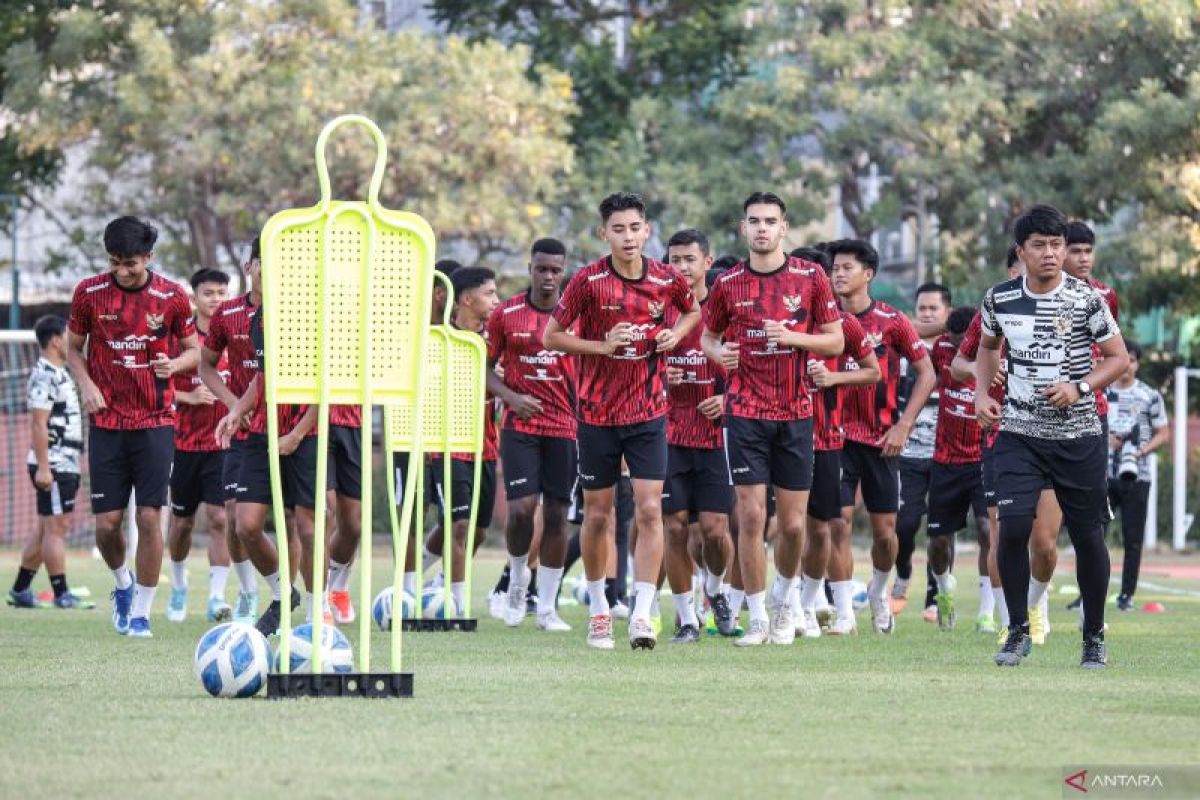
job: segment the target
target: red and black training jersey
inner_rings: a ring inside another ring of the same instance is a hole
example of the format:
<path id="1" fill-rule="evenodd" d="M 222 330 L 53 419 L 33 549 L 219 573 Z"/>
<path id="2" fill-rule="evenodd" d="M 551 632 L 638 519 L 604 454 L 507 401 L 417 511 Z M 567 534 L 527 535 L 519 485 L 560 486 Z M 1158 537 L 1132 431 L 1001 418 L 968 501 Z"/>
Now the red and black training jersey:
<path id="1" fill-rule="evenodd" d="M 504 428 L 532 435 L 574 439 L 576 434 L 575 401 L 575 359 L 562 352 L 545 349 L 542 343 L 543 333 L 554 309 L 542 309 L 533 304 L 529 291 L 525 291 L 508 299 L 492 313 L 487 324 L 488 359 L 501 363 L 504 371 L 504 383 L 512 391 L 534 397 L 541 403 L 542 412 L 525 421 L 507 410 L 504 414 Z"/>
<path id="2" fill-rule="evenodd" d="M 881 301 L 873 301 L 866 310 L 856 315 L 878 359 L 881 379 L 877 385 L 847 387 L 842 396 L 844 402 L 842 419 L 846 438 L 851 441 L 874 446 L 898 420 L 898 385 L 900 377 L 900 361 L 903 357 L 913 364 L 927 355 L 926 348 L 912 324 L 903 313 Z M 851 358 L 843 356 L 844 365 L 850 369 Z"/>
<path id="3" fill-rule="evenodd" d="M 743 262 L 721 275 L 715 283 L 705 310 L 705 327 L 739 346 L 739 364 L 730 374 L 726 403 L 727 412 L 733 416 L 783 422 L 812 416 L 812 403 L 805 379 L 808 352 L 768 342 L 765 326 L 768 321 L 784 322 L 794 332 L 813 333 L 819 326 L 841 320 L 828 278 L 819 265 L 790 256 L 780 267 L 769 272 L 756 272 Z"/>
<path id="4" fill-rule="evenodd" d="M 850 387 L 835 386 L 820 390 L 813 386 L 809 389 L 813 392 L 814 450 L 823 451 L 834 451 L 842 449 L 845 437 L 842 425 L 841 394 Z M 830 371 L 840 371 L 844 362 L 848 370 L 858 370 L 858 362 L 872 352 L 872 347 L 861 324 L 855 316 L 843 311 L 841 315 L 845 345 L 843 355 L 824 358 L 824 366 Z"/>
<path id="5" fill-rule="evenodd" d="M 1117 294 L 1113 288 L 1098 280 L 1089 276 L 1087 283 L 1098 292 L 1109 307 L 1114 321 L 1119 323 L 1119 304 Z M 1098 390 L 1095 394 L 1096 412 L 1101 419 L 1106 419 L 1109 411 L 1109 406 L 1106 393 Z M 1102 354 L 1098 345 L 1093 345 L 1092 352 L 1093 358 L 1100 358 Z"/>
<path id="6" fill-rule="evenodd" d="M 948 335 L 943 335 L 937 339 L 932 348 L 931 357 L 938 379 L 939 387 L 938 418 L 933 459 L 936 463 L 949 464 L 974 463 L 982 460 L 982 431 L 977 421 L 974 401 L 976 381 L 972 378 L 965 381 L 956 380 L 951 373 L 950 366 L 959 348 Z"/>
<path id="7" fill-rule="evenodd" d="M 977 358 L 982 332 L 982 317 L 978 311 L 969 326 L 960 345 L 958 351 L 966 360 L 974 362 Z M 988 393 L 991 398 L 1003 405 L 1006 399 L 1006 391 L 1002 382 L 999 386 L 994 383 L 989 388 Z M 986 446 L 991 447 L 1000 431 L 998 425 L 986 431 Z M 1002 339 L 1000 355 L 1003 360 L 1006 344 Z"/>
<path id="8" fill-rule="evenodd" d="M 682 383 L 669 388 L 668 443 L 673 446 L 703 449 L 719 449 L 723 448 L 722 421 L 720 416 L 713 421 L 697 410 L 700 403 L 725 391 L 725 371 L 706 357 L 701 346 L 702 326 L 697 325 L 678 344 L 676 348 L 664 354 L 665 366 L 683 369 Z M 679 312 L 668 308 L 665 325 L 672 326 L 678 321 Z"/>
<path id="9" fill-rule="evenodd" d="M 250 335 L 250 319 L 256 309 L 249 293 L 223 302 L 210 320 L 208 335 L 202 343 L 204 348 L 223 357 L 229 372 L 226 385 L 237 398 L 243 396 L 250 384 L 259 373 L 259 359 Z M 247 432 L 239 431 L 235 438 L 244 439 Z"/>
<path id="10" fill-rule="evenodd" d="M 660 357 L 655 338 L 665 327 L 665 312 L 670 306 L 683 313 L 696 307 L 695 297 L 685 279 L 669 265 L 643 257 L 642 277 L 628 280 L 615 271 L 609 255 L 578 270 L 568 284 L 552 317 L 565 329 L 575 325 L 581 339 L 603 341 L 610 330 L 621 322 L 632 324 L 632 340 L 609 356 L 578 355 L 578 418 L 588 424 L 600 426 L 632 425 L 659 418 L 667 413 L 667 402 Z"/>
<path id="11" fill-rule="evenodd" d="M 265 368 L 263 319 L 262 306 L 255 307 L 249 319 L 249 333 L 261 376 Z M 290 404 L 279 404 L 277 409 L 280 436 L 290 433 L 297 425 L 307 410 L 308 405 Z M 256 403 L 249 425 L 249 433 L 267 434 L 266 400 L 265 376 L 260 385 Z M 305 438 L 315 436 L 317 432 L 317 425 L 312 425 Z"/>
<path id="12" fill-rule="evenodd" d="M 123 430 L 145 429 L 173 425 L 175 418 L 171 380 L 156 378 L 151 365 L 160 355 L 169 356 L 180 340 L 195 333 L 190 300 L 183 287 L 155 272 L 149 272 L 147 282 L 138 289 L 123 289 L 110 272 L 80 281 L 73 295 L 68 324 L 71 333 L 88 338 L 86 350 L 87 373 L 104 397 L 106 408 L 90 416 L 91 424 L 99 428 Z"/>
<path id="13" fill-rule="evenodd" d="M 175 430 L 175 450 L 190 452 L 213 452 L 221 449 L 215 438 L 215 430 L 218 423 L 227 413 L 226 407 L 218 400 L 210 405 L 200 405 L 177 403 Z M 172 376 L 174 392 L 191 392 L 203 385 L 197 369 Z M 218 361 L 217 370 L 227 385 L 231 376 L 226 357 L 222 354 Z M 197 333 L 201 347 L 207 347 L 209 333 L 197 328 Z"/>
<path id="14" fill-rule="evenodd" d="M 484 416 L 484 438 L 482 455 L 483 461 L 496 461 L 499 456 L 499 429 L 497 423 L 499 408 L 498 400 L 489 393 L 485 393 Z M 451 453 L 452 460 L 473 461 L 475 457 L 474 453 Z M 484 340 L 490 353 L 491 347 L 487 325 L 478 333 Z"/>
<path id="15" fill-rule="evenodd" d="M 333 425 L 356 429 L 361 428 L 361 407 L 357 405 L 348 405 L 336 404 L 330 406 L 330 425 Z"/>

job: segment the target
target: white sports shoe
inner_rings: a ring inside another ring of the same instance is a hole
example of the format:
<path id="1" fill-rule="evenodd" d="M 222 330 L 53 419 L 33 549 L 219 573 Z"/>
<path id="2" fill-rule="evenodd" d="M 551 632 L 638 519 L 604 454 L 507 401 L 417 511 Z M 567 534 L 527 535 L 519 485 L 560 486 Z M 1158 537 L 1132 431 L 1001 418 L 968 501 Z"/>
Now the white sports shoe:
<path id="1" fill-rule="evenodd" d="M 835 636 L 840 636 L 857 635 L 857 631 L 856 620 L 852 617 L 848 618 L 836 618 L 826 631 L 828 635 Z"/>
<path id="2" fill-rule="evenodd" d="M 536 617 L 536 625 L 538 629 L 550 632 L 568 632 L 572 629 L 570 625 L 566 623 L 562 620 L 554 609 L 543 612 L 539 612 Z"/>
<path id="3" fill-rule="evenodd" d="M 770 643 L 780 645 L 790 645 L 794 643 L 796 632 L 795 616 L 790 602 L 784 602 L 771 610 L 769 637 Z"/>
<path id="4" fill-rule="evenodd" d="M 886 596 L 882 598 L 872 597 L 868 598 L 871 608 L 873 627 L 876 633 L 889 634 L 894 633 L 895 621 L 890 608 L 890 604 Z"/>
<path id="5" fill-rule="evenodd" d="M 503 620 L 505 615 L 505 610 L 507 606 L 507 594 L 503 592 L 492 592 L 488 598 L 489 616 L 494 619 L 499 620 Z"/>
<path id="6" fill-rule="evenodd" d="M 596 649 L 609 650 L 614 649 L 614 639 L 612 633 L 612 616 L 608 614 L 597 614 L 589 618 L 587 641 L 588 646 Z"/>
<path id="7" fill-rule="evenodd" d="M 796 632 L 804 638 L 820 638 L 821 634 L 821 628 L 814 609 L 808 608 L 803 610 L 797 617 Z"/>
<path id="8" fill-rule="evenodd" d="M 657 642 L 656 634 L 650 620 L 643 618 L 631 617 L 628 628 L 628 635 L 631 648 L 635 650 L 640 649 L 653 650 Z"/>
<path id="9" fill-rule="evenodd" d="M 526 616 L 527 606 L 526 600 L 527 594 L 527 587 L 511 583 L 506 596 L 506 603 L 504 611 L 504 622 L 509 627 L 518 627 Z"/>
<path id="10" fill-rule="evenodd" d="M 763 645 L 769 640 L 769 624 L 765 621 L 751 619 L 746 634 L 739 639 L 735 640 L 734 645 L 738 647 L 746 647 Z"/>
<path id="11" fill-rule="evenodd" d="M 625 604 L 619 601 L 611 607 L 611 616 L 616 619 L 626 620 L 630 618 L 630 608 Z"/>

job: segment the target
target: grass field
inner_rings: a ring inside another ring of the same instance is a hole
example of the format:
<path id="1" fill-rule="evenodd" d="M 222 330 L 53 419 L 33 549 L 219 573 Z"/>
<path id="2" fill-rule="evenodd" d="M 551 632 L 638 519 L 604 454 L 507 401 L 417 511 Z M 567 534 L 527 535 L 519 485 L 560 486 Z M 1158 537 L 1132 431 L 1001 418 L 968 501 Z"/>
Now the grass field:
<path id="1" fill-rule="evenodd" d="M 156 601 L 153 641 L 127 640 L 111 631 L 107 595 L 112 580 L 101 564 L 79 554 L 71 563 L 72 582 L 90 586 L 100 607 L 90 612 L 0 610 L 0 797 L 581 797 L 819 797 L 1061 797 L 1063 766 L 1078 764 L 1185 764 L 1197 762 L 1200 709 L 1200 584 L 1154 575 L 1138 599 L 1164 601 L 1167 614 L 1110 614 L 1110 668 L 1098 674 L 1081 672 L 1075 618 L 1057 593 L 1053 599 L 1055 633 L 1019 670 L 1001 670 L 990 663 L 995 639 L 972 632 L 975 577 L 965 562 L 960 573 L 961 626 L 950 634 L 920 620 L 917 601 L 900 617 L 896 636 L 798 641 L 795 646 L 737 650 L 724 640 L 634 654 L 620 644 L 614 653 L 589 652 L 582 641 L 583 608 L 562 610 L 577 631 L 559 637 L 483 619 L 476 634 L 413 634 L 406 638 L 407 667 L 416 673 L 414 700 L 220 701 L 206 696 L 191 673 L 192 649 L 206 626 L 201 608 L 207 580 L 202 558 L 192 557 L 192 614 L 181 626 L 165 622 L 166 581 Z M 487 617 L 482 597 L 501 564 L 497 557 L 482 556 L 477 570 L 476 615 Z M 16 565 L 15 553 L 0 554 L 0 576 L 7 586 Z M 385 655 L 384 638 L 378 634 L 374 652 Z"/>

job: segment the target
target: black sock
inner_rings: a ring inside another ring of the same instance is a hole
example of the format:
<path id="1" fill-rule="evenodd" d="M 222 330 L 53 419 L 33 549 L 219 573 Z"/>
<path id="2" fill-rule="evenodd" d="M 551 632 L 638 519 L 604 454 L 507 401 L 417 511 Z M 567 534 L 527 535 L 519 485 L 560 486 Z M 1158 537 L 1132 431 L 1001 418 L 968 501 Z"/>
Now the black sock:
<path id="1" fill-rule="evenodd" d="M 1030 580 L 1030 562 L 1028 548 L 1033 522 L 1033 516 L 1001 518 L 999 543 L 997 557 L 1006 603 L 1008 607 L 1010 619 L 1010 627 L 1028 625 L 1028 592 Z"/>
<path id="2" fill-rule="evenodd" d="M 29 588 L 37 571 L 28 569 L 23 567 L 19 567 L 16 579 L 12 588 L 13 592 L 18 593 L 25 591 Z"/>
<path id="3" fill-rule="evenodd" d="M 59 575 L 51 575 L 49 579 L 56 598 L 60 598 L 69 592 L 65 574 Z"/>
<path id="4" fill-rule="evenodd" d="M 530 581 L 527 588 L 527 595 L 530 596 L 536 597 L 537 589 L 537 568 L 532 568 L 530 571 Z"/>
<path id="5" fill-rule="evenodd" d="M 492 593 L 507 593 L 509 587 L 510 573 L 510 567 L 507 563 L 503 569 Z"/>
<path id="6" fill-rule="evenodd" d="M 1068 531 L 1076 554 L 1077 580 L 1083 605 L 1085 635 L 1103 633 L 1105 605 L 1110 578 L 1111 567 L 1109 553 L 1105 545 L 1102 525 L 1096 525 L 1091 528 L 1073 529 L 1069 526 Z"/>
<path id="7" fill-rule="evenodd" d="M 610 607 L 617 603 L 616 588 L 616 578 L 605 578 L 605 593 L 606 599 Z"/>
<path id="8" fill-rule="evenodd" d="M 926 568 L 927 587 L 925 608 L 936 604 L 936 597 L 938 590 L 935 576 L 933 570 L 931 561 L 927 561 Z"/>
<path id="9" fill-rule="evenodd" d="M 828 579 L 824 583 L 824 589 L 825 597 L 827 602 L 830 606 L 834 605 L 834 600 L 831 587 L 831 583 Z"/>
<path id="10" fill-rule="evenodd" d="M 914 520 L 904 519 L 898 521 L 897 528 L 898 550 L 895 564 L 897 577 L 903 580 L 910 580 L 912 576 L 912 557 L 915 550 L 916 538 L 920 523 L 920 516 Z"/>

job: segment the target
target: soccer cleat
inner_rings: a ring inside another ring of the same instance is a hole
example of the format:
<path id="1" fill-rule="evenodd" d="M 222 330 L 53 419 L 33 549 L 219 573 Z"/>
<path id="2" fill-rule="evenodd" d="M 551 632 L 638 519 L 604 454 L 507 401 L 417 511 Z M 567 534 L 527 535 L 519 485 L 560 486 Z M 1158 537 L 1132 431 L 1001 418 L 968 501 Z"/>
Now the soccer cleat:
<path id="1" fill-rule="evenodd" d="M 1103 633 L 1089 635 L 1085 634 L 1083 638 L 1080 667 L 1084 669 L 1103 669 L 1107 667 L 1106 647 Z"/>
<path id="2" fill-rule="evenodd" d="M 760 620 L 750 619 L 749 628 L 745 635 L 735 640 L 734 645 L 738 647 L 745 647 L 758 646 L 767 643 L 769 636 L 769 623 L 765 620 Z"/>
<path id="3" fill-rule="evenodd" d="M 836 610 L 830 605 L 821 605 L 816 608 L 815 614 L 817 621 L 823 629 L 828 629 L 836 620 Z"/>
<path id="4" fill-rule="evenodd" d="M 940 630 L 947 631 L 954 629 L 956 619 L 956 615 L 954 607 L 953 592 L 956 582 L 953 576 L 948 576 L 948 590 L 944 592 L 939 591 L 936 597 L 937 620 Z"/>
<path id="5" fill-rule="evenodd" d="M 265 637 L 269 637 L 276 634 L 279 628 L 281 612 L 281 603 L 277 600 L 273 600 L 259 618 L 255 624 L 256 629 Z"/>
<path id="6" fill-rule="evenodd" d="M 998 626 L 997 637 L 997 646 L 1003 646 L 1007 640 L 1008 634 L 1008 629 L 1002 626 Z"/>
<path id="7" fill-rule="evenodd" d="M 729 637 L 735 635 L 737 624 L 737 618 L 730 607 L 728 597 L 723 593 L 718 593 L 710 598 L 710 604 L 717 631 L 723 636 Z"/>
<path id="8" fill-rule="evenodd" d="M 699 628 L 695 625 L 690 624 L 677 627 L 675 634 L 670 641 L 673 644 L 686 644 L 699 642 L 700 638 Z"/>
<path id="9" fill-rule="evenodd" d="M 1081 597 L 1082 596 L 1078 596 L 1070 602 L 1066 607 L 1067 610 L 1076 610 L 1080 608 L 1082 602 Z"/>
<path id="10" fill-rule="evenodd" d="M 1036 606 L 1028 610 L 1030 637 L 1033 644 L 1039 645 L 1043 645 L 1046 639 L 1045 632 L 1044 620 L 1040 606 Z"/>
<path id="11" fill-rule="evenodd" d="M 976 632 L 987 634 L 995 634 L 998 629 L 991 614 L 981 613 L 976 616 L 975 625 Z"/>
<path id="12" fill-rule="evenodd" d="M 536 615 L 539 611 L 537 598 L 535 593 L 531 592 L 528 592 L 526 598 L 526 611 L 527 615 Z"/>
<path id="13" fill-rule="evenodd" d="M 152 633 L 150 627 L 149 621 L 147 617 L 137 617 L 130 619 L 128 631 L 127 635 L 132 638 L 152 638 Z"/>
<path id="14" fill-rule="evenodd" d="M 494 619 L 503 621 L 505 616 L 505 611 L 507 607 L 507 592 L 495 591 L 489 595 L 488 600 L 489 616 Z"/>
<path id="15" fill-rule="evenodd" d="M 796 632 L 795 616 L 790 603 L 784 602 L 770 610 L 769 640 L 771 644 L 782 645 L 790 645 L 794 643 Z"/>
<path id="16" fill-rule="evenodd" d="M 608 614 L 598 614 L 590 616 L 588 626 L 587 643 L 589 647 L 605 650 L 614 650 L 614 638 L 612 632 L 612 616 Z"/>
<path id="17" fill-rule="evenodd" d="M 892 591 L 889 599 L 891 611 L 893 615 L 897 615 L 901 613 L 906 606 L 908 601 L 907 592 L 907 586 L 902 586 L 897 583 L 893 583 Z"/>
<path id="18" fill-rule="evenodd" d="M 857 628 L 855 618 L 835 618 L 826 631 L 827 634 L 833 636 L 840 636 L 857 635 Z"/>
<path id="19" fill-rule="evenodd" d="M 506 603 L 504 613 L 504 621 L 507 627 L 518 627 L 526 616 L 527 610 L 526 587 L 515 584 L 510 584 L 510 588 L 506 594 Z"/>
<path id="20" fill-rule="evenodd" d="M 631 617 L 628 628 L 628 636 L 630 645 L 633 650 L 644 649 L 653 650 L 657 642 L 657 633 L 652 624 L 652 620 L 639 618 Z"/>
<path id="21" fill-rule="evenodd" d="M 257 618 L 258 596 L 257 592 L 243 592 L 238 593 L 237 605 L 233 615 L 233 621 L 248 624 L 253 624 Z"/>
<path id="22" fill-rule="evenodd" d="M 134 591 L 134 585 L 131 581 L 130 586 L 125 589 L 114 589 L 110 596 L 113 603 L 113 609 L 112 618 L 114 627 L 118 634 L 124 635 L 129 632 L 130 624 L 130 613 Z"/>
<path id="23" fill-rule="evenodd" d="M 821 628 L 816 616 L 816 613 L 812 608 L 802 609 L 801 613 L 797 616 L 797 624 L 796 629 L 798 634 L 805 638 L 820 638 L 821 634 Z"/>
<path id="24" fill-rule="evenodd" d="M 1004 644 L 994 658 L 994 663 L 999 666 L 1019 666 L 1023 659 L 1028 656 L 1033 648 L 1027 625 L 1026 627 L 1011 626 L 1008 630 Z"/>
<path id="25" fill-rule="evenodd" d="M 356 614 L 352 602 L 349 591 L 345 590 L 331 590 L 329 594 L 329 601 L 332 608 L 334 620 L 336 624 L 348 624 L 353 623 L 356 618 Z"/>
<path id="26" fill-rule="evenodd" d="M 166 612 L 166 618 L 172 622 L 183 622 L 186 617 L 188 591 L 186 587 L 181 588 L 172 588 L 170 595 Z"/>
<path id="27" fill-rule="evenodd" d="M 630 611 L 629 606 L 622 601 L 618 600 L 611 608 L 611 616 L 615 619 L 627 620 L 630 616 Z"/>
<path id="28" fill-rule="evenodd" d="M 32 590 L 28 589 L 20 592 L 16 592 L 10 589 L 7 598 L 7 605 L 19 608 L 37 608 L 38 604 L 37 600 Z"/>
<path id="29" fill-rule="evenodd" d="M 209 597 L 206 613 L 206 619 L 210 622 L 226 622 L 230 620 L 232 616 L 232 609 L 229 605 L 223 598 L 215 597 Z"/>
<path id="30" fill-rule="evenodd" d="M 922 619 L 926 622 L 933 623 L 937 621 L 937 608 L 936 604 L 930 604 L 922 611 Z"/>
<path id="31" fill-rule="evenodd" d="M 1119 611 L 1129 611 L 1134 610 L 1134 605 L 1131 597 L 1127 595 L 1122 594 L 1117 597 L 1116 606 Z"/>
<path id="32" fill-rule="evenodd" d="M 52 602 L 55 607 L 62 609 L 80 609 L 89 610 L 95 608 L 95 603 L 89 600 L 83 599 L 69 591 L 55 598 Z"/>
<path id="33" fill-rule="evenodd" d="M 536 617 L 536 625 L 538 629 L 550 632 L 570 632 L 571 626 L 562 620 L 554 609 L 552 608 L 545 612 L 539 612 Z"/>
<path id="34" fill-rule="evenodd" d="M 876 633 L 885 634 L 890 634 L 894 632 L 895 626 L 895 619 L 891 612 L 890 605 L 886 598 L 878 598 L 872 597 L 870 600 L 873 628 Z"/>
<path id="35" fill-rule="evenodd" d="M 714 613 L 710 607 L 704 618 L 703 623 L 704 630 L 707 636 L 713 637 L 719 635 Z"/>

